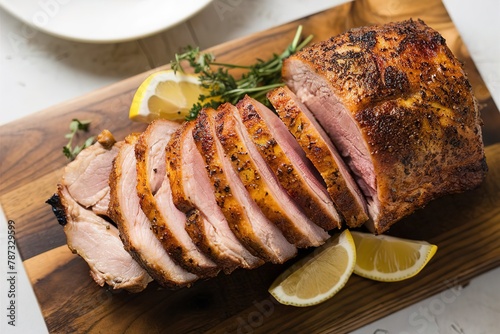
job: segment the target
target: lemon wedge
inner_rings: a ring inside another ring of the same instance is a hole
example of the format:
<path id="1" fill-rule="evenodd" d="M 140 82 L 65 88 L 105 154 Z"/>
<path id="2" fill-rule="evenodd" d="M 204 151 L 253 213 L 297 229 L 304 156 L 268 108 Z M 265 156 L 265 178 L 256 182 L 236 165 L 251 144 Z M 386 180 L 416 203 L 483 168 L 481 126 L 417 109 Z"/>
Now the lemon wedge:
<path id="1" fill-rule="evenodd" d="M 325 301 L 334 296 L 347 282 L 353 271 L 356 260 L 356 254 L 354 242 L 349 230 L 344 230 L 339 236 L 330 238 L 325 244 L 318 248 L 312 253 L 293 265 L 279 276 L 272 284 L 269 290 L 276 300 L 283 304 L 302 307 L 315 305 Z"/>
<path id="2" fill-rule="evenodd" d="M 129 112 L 129 118 L 135 121 L 148 122 L 160 118 L 177 121 L 183 121 L 188 114 L 193 105 L 197 102 L 200 94 L 206 94 L 205 90 L 201 87 L 197 76 L 195 75 L 182 73 L 171 70 L 165 70 L 153 73 L 140 85 L 135 94 Z"/>
<path id="3" fill-rule="evenodd" d="M 437 250 L 437 246 L 424 241 L 416 241 L 384 235 L 375 235 L 368 233 L 352 232 L 352 236 L 354 240 L 356 247 L 357 258 L 354 273 L 358 275 L 369 279 L 386 282 L 400 281 L 414 276 L 420 272 L 434 255 Z"/>

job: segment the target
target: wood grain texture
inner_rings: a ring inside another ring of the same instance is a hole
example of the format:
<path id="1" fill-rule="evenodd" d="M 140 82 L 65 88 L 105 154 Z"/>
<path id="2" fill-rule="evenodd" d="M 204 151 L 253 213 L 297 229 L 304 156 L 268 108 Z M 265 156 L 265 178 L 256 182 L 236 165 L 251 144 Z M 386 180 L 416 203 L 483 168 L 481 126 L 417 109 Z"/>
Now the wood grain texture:
<path id="1" fill-rule="evenodd" d="M 143 73 L 85 96 L 48 109 L 0 128 L 0 202 L 8 219 L 16 222 L 19 249 L 50 331 L 54 333 L 69 332 L 112 333 L 137 332 L 160 333 L 245 333 L 296 332 L 305 331 L 309 333 L 348 332 L 452 286 L 465 283 L 473 277 L 500 265 L 500 145 L 500 115 L 442 4 L 436 1 L 425 2 L 429 7 L 413 7 L 405 0 L 390 12 L 375 0 L 365 1 L 361 0 L 334 8 L 298 21 L 212 48 L 220 61 L 251 63 L 256 57 L 267 58 L 283 49 L 293 37 L 298 24 L 304 25 L 304 34 L 314 33 L 316 40 L 326 39 L 355 25 L 421 17 L 444 34 L 454 52 L 464 63 L 482 108 L 484 138 L 490 171 L 484 184 L 477 190 L 437 200 L 393 227 L 389 234 L 416 239 L 423 239 L 437 244 L 439 249 L 435 257 L 418 277 L 397 283 L 379 283 L 353 276 L 345 288 L 332 299 L 320 305 L 304 309 L 278 305 L 267 292 L 268 287 L 277 275 L 290 265 L 266 265 L 256 270 L 238 270 L 230 275 L 196 283 L 192 288 L 170 291 L 152 284 L 141 294 L 131 294 L 98 287 L 91 279 L 86 263 L 67 249 L 63 229 L 57 223 L 45 201 L 51 195 L 67 161 L 61 151 L 66 142 L 64 135 L 72 118 L 91 119 L 91 134 L 96 134 L 107 127 L 119 140 L 131 132 L 144 130 L 145 125 L 128 121 L 128 109 L 135 90 L 149 73 Z"/>

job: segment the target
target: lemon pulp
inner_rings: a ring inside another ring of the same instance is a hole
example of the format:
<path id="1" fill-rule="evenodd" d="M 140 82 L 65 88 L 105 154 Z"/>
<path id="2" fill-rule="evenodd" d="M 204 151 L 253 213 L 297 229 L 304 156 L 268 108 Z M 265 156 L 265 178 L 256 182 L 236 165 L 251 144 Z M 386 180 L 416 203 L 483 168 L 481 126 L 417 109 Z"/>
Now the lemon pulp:
<path id="1" fill-rule="evenodd" d="M 189 113 L 194 104 L 199 100 L 199 96 L 206 91 L 201 87 L 197 76 L 188 74 L 176 73 L 172 70 L 166 70 L 153 73 L 140 85 L 135 94 L 129 112 L 129 118 L 135 121 L 150 122 L 155 119 L 162 118 L 177 121 L 183 121 Z"/>
<path id="2" fill-rule="evenodd" d="M 353 271 L 356 260 L 355 244 L 348 229 L 338 236 L 330 238 L 325 244 L 316 249 L 313 253 L 296 263 L 277 278 L 269 288 L 269 292 L 282 304 L 297 306 L 301 307 L 315 305 L 325 301 L 334 296 L 347 282 Z"/>
<path id="3" fill-rule="evenodd" d="M 414 276 L 420 272 L 435 254 L 437 250 L 437 246 L 428 243 L 424 241 L 417 241 L 405 239 L 384 235 L 376 236 L 370 233 L 352 232 L 352 234 L 356 247 L 357 258 L 354 273 L 363 277 L 380 281 L 400 281 Z"/>

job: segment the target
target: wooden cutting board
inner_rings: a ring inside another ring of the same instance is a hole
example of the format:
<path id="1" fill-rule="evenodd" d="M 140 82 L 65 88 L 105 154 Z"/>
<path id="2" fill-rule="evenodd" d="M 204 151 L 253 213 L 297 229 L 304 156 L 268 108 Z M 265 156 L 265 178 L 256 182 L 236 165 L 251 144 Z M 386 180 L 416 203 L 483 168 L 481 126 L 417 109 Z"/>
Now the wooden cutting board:
<path id="1" fill-rule="evenodd" d="M 484 123 L 483 133 L 490 171 L 484 185 L 473 191 L 439 199 L 393 227 L 390 234 L 413 239 L 422 239 L 438 245 L 439 250 L 427 267 L 417 277 L 398 283 L 380 283 L 353 276 L 343 290 L 329 301 L 314 307 L 296 308 L 277 304 L 266 290 L 276 276 L 292 263 L 281 265 L 266 265 L 256 270 L 238 270 L 232 274 L 197 283 L 190 288 L 169 292 L 152 283 L 143 293 L 135 294 L 98 287 L 90 277 L 86 263 L 67 249 L 62 227 L 58 225 L 49 206 L 44 203 L 53 193 L 67 161 L 60 150 L 66 143 L 64 135 L 72 118 L 92 120 L 91 134 L 96 134 L 107 127 L 120 140 L 130 132 L 143 130 L 146 126 L 128 121 L 128 110 L 134 91 L 149 73 L 144 73 L 82 97 L 48 109 L 29 117 L 0 127 L 0 202 L 8 219 L 15 221 L 18 246 L 50 332 L 133 333 L 249 333 L 348 332 L 450 287 L 464 284 L 473 277 L 500 265 L 500 130 L 500 116 L 443 5 L 438 1 L 419 2 L 399 1 L 397 6 L 390 6 L 379 0 L 368 0 L 346 4 L 298 21 L 212 48 L 220 61 L 250 63 L 257 58 L 266 58 L 282 50 L 292 38 L 298 25 L 304 25 L 304 34 L 314 33 L 316 41 L 325 39 L 354 26 L 420 17 L 443 34 L 452 50 L 464 63 L 479 102 Z"/>

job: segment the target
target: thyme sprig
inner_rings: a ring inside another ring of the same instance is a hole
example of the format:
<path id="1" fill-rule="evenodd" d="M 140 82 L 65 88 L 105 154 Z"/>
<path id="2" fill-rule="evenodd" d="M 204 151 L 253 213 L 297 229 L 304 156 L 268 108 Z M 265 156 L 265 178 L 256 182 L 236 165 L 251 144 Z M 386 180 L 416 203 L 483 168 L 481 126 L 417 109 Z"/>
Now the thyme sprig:
<path id="1" fill-rule="evenodd" d="M 188 46 L 183 53 L 175 55 L 175 59 L 170 64 L 174 72 L 186 72 L 182 64 L 187 61 L 189 65 L 199 77 L 200 84 L 209 93 L 206 95 L 200 95 L 198 102 L 194 105 L 187 117 L 188 120 L 196 118 L 200 110 L 204 107 L 212 107 L 216 108 L 220 103 L 229 102 L 235 104 L 246 95 L 248 95 L 269 106 L 266 94 L 271 89 L 284 85 L 281 79 L 281 72 L 283 60 L 293 54 L 300 50 L 310 42 L 313 37 L 312 34 L 301 40 L 302 26 L 299 26 L 292 41 L 284 51 L 280 54 L 274 54 L 272 59 L 265 61 L 261 59 L 257 59 L 256 63 L 248 66 L 216 62 L 214 54 L 208 53 L 202 53 L 198 47 L 194 47 Z M 232 69 L 240 69 L 245 71 L 238 80 L 233 75 L 228 72 Z"/>
<path id="2" fill-rule="evenodd" d="M 81 131 L 84 132 L 88 132 L 91 121 L 81 121 L 77 119 L 73 119 L 69 126 L 70 132 L 65 135 L 65 138 L 69 139 L 68 143 L 62 149 L 65 156 L 70 160 L 74 160 L 79 153 L 85 148 L 92 145 L 94 141 L 94 137 L 93 136 L 86 139 L 82 145 L 76 145 L 73 149 L 73 141 L 77 133 Z"/>

